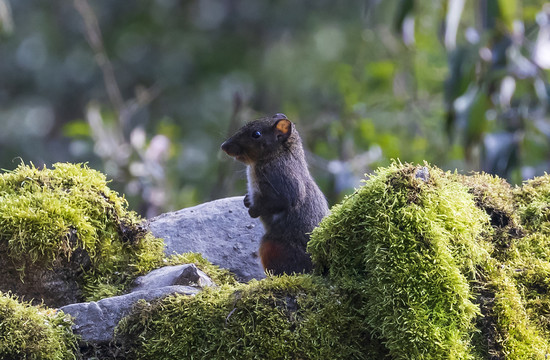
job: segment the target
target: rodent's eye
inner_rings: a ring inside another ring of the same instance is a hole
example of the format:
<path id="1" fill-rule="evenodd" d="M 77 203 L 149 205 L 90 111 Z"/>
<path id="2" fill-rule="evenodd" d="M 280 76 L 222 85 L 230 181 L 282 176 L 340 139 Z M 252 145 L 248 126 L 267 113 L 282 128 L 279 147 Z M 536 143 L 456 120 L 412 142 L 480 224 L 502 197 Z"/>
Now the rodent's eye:
<path id="1" fill-rule="evenodd" d="M 251 136 L 253 137 L 251 138 L 257 139 L 261 137 L 262 135 L 260 131 L 256 131 L 254 132 L 253 132 Z"/>

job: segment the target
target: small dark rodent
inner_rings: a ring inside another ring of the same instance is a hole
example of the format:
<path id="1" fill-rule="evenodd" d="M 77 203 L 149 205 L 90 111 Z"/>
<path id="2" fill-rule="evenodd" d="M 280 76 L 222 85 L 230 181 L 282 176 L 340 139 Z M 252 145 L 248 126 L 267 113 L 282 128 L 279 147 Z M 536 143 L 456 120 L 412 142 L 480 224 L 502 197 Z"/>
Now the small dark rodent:
<path id="1" fill-rule="evenodd" d="M 277 114 L 272 117 L 261 118 L 245 125 L 234 135 L 221 145 L 223 151 L 247 165 L 248 192 L 243 200 L 251 218 L 260 217 L 266 232 L 262 239 L 259 252 L 264 269 L 276 275 L 309 272 L 313 269 L 310 257 L 306 252 L 306 246 L 311 232 L 328 212 L 327 201 L 309 173 L 300 137 L 293 123 L 283 114 Z"/>

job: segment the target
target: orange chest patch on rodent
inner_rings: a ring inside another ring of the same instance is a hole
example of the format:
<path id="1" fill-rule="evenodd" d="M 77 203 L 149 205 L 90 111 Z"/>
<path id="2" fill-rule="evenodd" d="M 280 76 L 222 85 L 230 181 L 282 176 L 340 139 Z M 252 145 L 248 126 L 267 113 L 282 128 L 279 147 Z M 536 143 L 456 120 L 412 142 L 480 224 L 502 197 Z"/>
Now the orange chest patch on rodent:
<path id="1" fill-rule="evenodd" d="M 282 263 L 287 256 L 284 245 L 275 242 L 265 241 L 260 245 L 259 252 L 260 258 L 264 269 L 273 269 L 278 264 Z"/>

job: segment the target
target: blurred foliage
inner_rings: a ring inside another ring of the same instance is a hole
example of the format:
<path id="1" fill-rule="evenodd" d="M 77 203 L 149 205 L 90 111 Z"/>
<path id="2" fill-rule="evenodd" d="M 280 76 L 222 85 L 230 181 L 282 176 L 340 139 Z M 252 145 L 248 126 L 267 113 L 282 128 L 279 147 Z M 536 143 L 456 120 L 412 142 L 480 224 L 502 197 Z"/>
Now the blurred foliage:
<path id="1" fill-rule="evenodd" d="M 478 162 L 482 170 L 508 178 L 513 182 L 541 174 L 550 164 L 547 160 L 550 155 L 548 108 L 550 97 L 550 86 L 548 82 L 548 71 L 550 67 L 550 8 L 547 3 L 542 9 L 539 2 L 507 0 L 475 2 L 461 11 L 457 9 L 463 1 L 449 1 L 447 26 L 444 33 L 446 48 L 449 54 L 449 75 L 445 84 L 445 98 L 447 117 L 447 130 L 449 134 L 455 134 L 462 139 L 468 161 Z M 457 29 L 451 29 L 450 23 L 460 30 L 464 29 L 464 40 L 455 40 Z M 474 17 L 463 15 L 474 12 Z M 466 21 L 466 17 L 476 21 Z M 456 16 L 460 20 L 451 20 Z"/>
<path id="2" fill-rule="evenodd" d="M 219 146 L 226 136 L 245 122 L 261 115 L 283 112 L 297 124 L 306 145 L 313 174 L 332 203 L 358 185 L 358 179 L 375 167 L 389 164 L 392 157 L 411 162 L 427 160 L 445 169 L 488 170 L 516 181 L 542 173 L 548 166 L 550 125 L 548 119 L 548 17 L 542 1 L 431 2 L 410 0 L 294 1 L 215 0 L 93 1 L 84 0 L 36 2 L 0 0 L 0 168 L 14 169 L 20 160 L 49 165 L 58 161 L 85 162 L 114 178 L 113 187 L 126 195 L 132 207 L 147 216 L 228 195 L 244 194 L 244 168 L 221 154 Z"/>

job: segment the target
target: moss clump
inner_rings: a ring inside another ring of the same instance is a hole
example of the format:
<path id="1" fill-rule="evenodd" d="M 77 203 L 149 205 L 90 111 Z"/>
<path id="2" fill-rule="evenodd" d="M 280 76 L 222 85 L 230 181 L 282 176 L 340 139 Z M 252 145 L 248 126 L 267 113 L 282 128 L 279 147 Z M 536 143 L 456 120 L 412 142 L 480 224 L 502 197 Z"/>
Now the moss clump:
<path id="1" fill-rule="evenodd" d="M 135 213 L 128 210 L 126 201 L 108 187 L 104 175 L 81 164 L 56 163 L 52 169 L 40 169 L 22 164 L 15 170 L 0 174 L 0 256 L 18 270 L 22 279 L 29 268 L 60 268 L 78 259 L 83 270 L 74 276 L 84 291 L 85 299 L 93 300 L 120 293 L 125 285 L 135 276 L 153 268 L 160 263 L 163 255 L 163 241 L 154 237 L 140 226 L 141 221 Z"/>
<path id="2" fill-rule="evenodd" d="M 309 247 L 319 272 L 326 272 L 331 280 L 359 299 L 355 304 L 359 312 L 364 315 L 370 331 L 377 336 L 395 358 L 468 358 L 545 359 L 550 353 L 550 261 L 550 176 L 530 180 L 522 187 L 513 189 L 502 179 L 486 174 L 462 175 L 445 173 L 435 168 L 394 164 L 387 168 L 378 170 L 362 187 L 336 207 L 314 232 Z"/>
<path id="3" fill-rule="evenodd" d="M 507 250 L 505 260 L 496 264 L 489 273 L 489 288 L 494 289 L 496 320 L 503 354 L 510 359 L 546 359 L 550 353 L 550 211 L 550 175 L 545 175 L 525 182 L 522 187 L 517 187 L 511 192 L 514 198 L 516 213 L 523 230 L 523 237 L 514 238 Z"/>
<path id="4" fill-rule="evenodd" d="M 550 235 L 550 175 L 546 174 L 547 175 L 535 178 L 524 183 L 522 187 L 515 189 L 514 193 L 518 207 L 518 212 L 521 219 L 522 223 L 526 229 L 532 232 L 540 232 L 544 234 Z"/>
<path id="5" fill-rule="evenodd" d="M 512 188 L 504 179 L 485 173 L 468 175 L 452 174 L 451 177 L 466 186 L 469 192 L 473 194 L 476 206 L 486 212 L 490 218 L 490 223 L 493 230 L 491 234 L 487 234 L 487 238 L 490 239 L 494 246 L 492 256 L 496 257 L 502 260 L 507 255 L 507 251 L 515 240 L 525 235 L 516 210 L 516 204 Z"/>
<path id="6" fill-rule="evenodd" d="M 332 210 L 313 233 L 308 248 L 320 272 L 326 269 L 330 279 L 361 299 L 357 305 L 359 313 L 364 316 L 369 330 L 380 338 L 394 358 L 471 358 L 469 341 L 479 309 L 474 303 L 470 285 L 475 278 L 476 269 L 488 256 L 489 244 L 480 240 L 482 233 L 490 232 L 488 215 L 476 207 L 473 197 L 463 185 L 449 179 L 447 175 L 435 168 L 395 164 L 387 168 L 380 169 L 359 189 Z"/>
<path id="7" fill-rule="evenodd" d="M 493 339 L 488 339 L 496 342 L 488 354 L 502 358 L 518 360 L 525 359 L 546 359 L 550 351 L 549 338 L 545 338 L 538 327 L 529 315 L 525 297 L 522 293 L 523 287 L 519 286 L 514 276 L 515 269 L 503 264 L 493 263 L 492 267 L 488 267 L 488 280 L 486 286 L 494 295 L 490 316 L 494 319 L 496 332 Z"/>
<path id="8" fill-rule="evenodd" d="M 478 283 L 480 287 L 478 297 L 484 317 L 478 321 L 485 343 L 486 353 L 498 357 L 505 357 L 509 359 L 544 359 L 549 351 L 550 317 L 549 277 L 550 273 L 550 239 L 545 229 L 550 229 L 547 218 L 550 201 L 550 177 L 546 176 L 527 181 L 522 187 L 513 188 L 502 179 L 486 174 L 477 174 L 466 176 L 454 174 L 456 178 L 468 187 L 470 192 L 475 196 L 476 204 L 490 216 L 493 233 L 486 238 L 495 245 L 491 255 L 492 259 L 483 266 L 483 280 Z"/>
<path id="9" fill-rule="evenodd" d="M 194 297 L 174 296 L 153 303 L 139 302 L 133 314 L 121 321 L 117 330 L 117 338 L 123 342 L 130 358 L 147 359 L 323 359 L 382 358 L 381 348 L 364 329 L 361 318 L 354 315 L 347 303 L 351 300 L 345 297 L 320 278 L 308 276 L 280 276 L 235 286 L 225 285 L 215 289 L 206 289 Z"/>
<path id="10" fill-rule="evenodd" d="M 71 330 L 71 323 L 67 316 L 60 312 L 40 306 L 32 306 L 27 303 L 21 303 L 15 297 L 0 292 L 0 359 L 30 359 L 53 360 L 76 359 L 77 347 L 77 340 Z"/>

